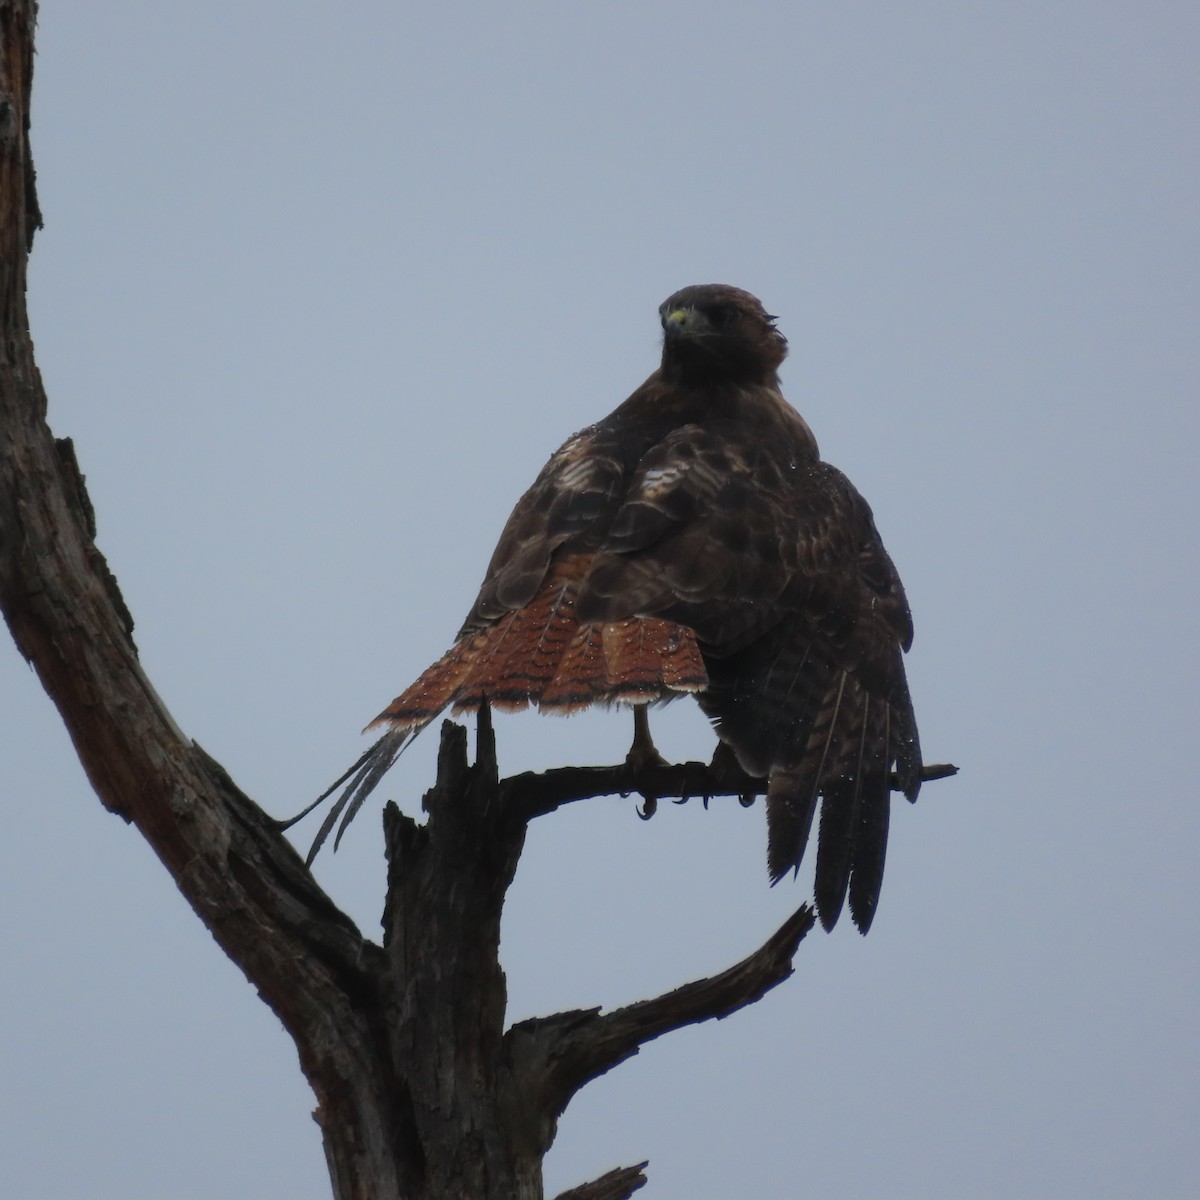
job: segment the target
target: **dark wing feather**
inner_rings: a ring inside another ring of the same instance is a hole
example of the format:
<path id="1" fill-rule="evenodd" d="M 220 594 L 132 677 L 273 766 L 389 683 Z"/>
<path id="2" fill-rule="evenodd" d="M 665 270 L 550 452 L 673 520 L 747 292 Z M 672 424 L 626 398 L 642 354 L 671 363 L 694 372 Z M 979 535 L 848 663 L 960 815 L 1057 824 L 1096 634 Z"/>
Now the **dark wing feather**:
<path id="1" fill-rule="evenodd" d="M 582 585 L 577 608 L 584 621 L 607 621 L 631 615 L 661 617 L 695 630 L 711 679 L 699 701 L 748 772 L 768 776 L 769 868 L 773 880 L 800 866 L 818 798 L 822 798 L 815 893 L 823 924 L 832 928 L 849 890 L 854 921 L 864 932 L 873 915 L 882 876 L 893 766 L 910 800 L 919 789 L 920 753 L 901 655 L 912 641 L 912 623 L 903 587 L 878 535 L 869 507 L 843 474 L 822 461 L 805 460 L 803 443 L 764 439 L 748 426 L 715 424 L 677 428 L 642 460 Z"/>
<path id="2" fill-rule="evenodd" d="M 582 586 L 578 603 L 581 620 L 598 622 L 633 615 L 658 615 L 691 627 L 703 643 L 718 652 L 760 632 L 773 624 L 773 608 L 789 582 L 778 514 L 789 492 L 784 470 L 774 454 L 736 434 L 740 427 L 726 421 L 705 426 L 687 425 L 673 431 L 642 458 Z"/>
<path id="3" fill-rule="evenodd" d="M 887 763 L 875 755 L 865 767 L 862 802 L 858 810 L 858 827 L 854 836 L 854 846 L 849 888 L 849 901 L 852 917 L 857 927 L 864 932 L 871 926 L 882 882 L 890 817 L 890 783 Z M 884 731 L 882 744 L 890 748 L 892 744 L 890 735 L 891 705 L 882 704 L 882 718 L 888 727 Z"/>
<path id="4" fill-rule="evenodd" d="M 550 459 L 512 512 L 490 561 L 480 593 L 458 636 L 463 636 L 531 602 L 545 578 L 555 551 L 564 546 L 569 550 L 584 549 L 608 523 L 619 502 L 626 471 L 617 443 L 598 425 L 572 436 Z"/>

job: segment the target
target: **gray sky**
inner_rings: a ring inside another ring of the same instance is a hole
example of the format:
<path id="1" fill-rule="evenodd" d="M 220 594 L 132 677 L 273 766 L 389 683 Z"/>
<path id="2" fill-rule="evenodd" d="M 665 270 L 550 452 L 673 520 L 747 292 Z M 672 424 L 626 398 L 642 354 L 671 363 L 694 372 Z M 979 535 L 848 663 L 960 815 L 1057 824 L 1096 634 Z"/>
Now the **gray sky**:
<path id="1" fill-rule="evenodd" d="M 633 4 L 49 3 L 42 8 L 32 131 L 45 224 L 32 260 L 32 326 L 56 434 L 73 436 L 99 517 L 99 538 L 134 613 L 144 664 L 177 719 L 269 812 L 294 812 L 360 751 L 359 728 L 444 649 L 467 610 L 507 511 L 560 440 L 620 402 L 657 362 L 657 303 L 684 283 L 728 281 L 760 294 L 792 343 L 784 389 L 869 501 L 906 584 L 918 627 L 909 670 L 927 757 L 959 762 L 962 775 L 896 807 L 882 907 L 867 940 L 843 925 L 803 945 L 795 977 L 748 1013 L 667 1037 L 580 1094 L 547 1161 L 548 1191 L 649 1156 L 653 1197 L 1192 1197 L 1200 1187 L 1194 1110 L 1200 1074 L 1196 787 L 1198 239 L 1200 9 L 1187 3 Z M 316 1200 L 330 1193 L 311 1100 L 288 1036 L 192 915 L 137 833 L 100 809 L 36 680 L 7 643 L 0 651 L 0 954 L 0 1173 L 10 1196 Z M 506 911 L 503 949 L 513 1020 L 563 1007 L 628 1002 L 726 966 L 761 942 L 810 891 L 811 878 L 767 888 L 762 808 L 670 806 L 645 825 L 615 798 L 539 821 Z M 500 723 L 501 769 L 618 761 L 629 738 L 624 714 L 555 720 L 527 714 Z M 377 937 L 384 873 L 377 808 L 369 808 L 317 876 L 369 935 Z M 695 708 L 679 704 L 655 721 L 670 756 L 707 757 L 713 740 Z M 382 790 L 413 812 L 432 775 L 432 735 L 404 757 Z"/>

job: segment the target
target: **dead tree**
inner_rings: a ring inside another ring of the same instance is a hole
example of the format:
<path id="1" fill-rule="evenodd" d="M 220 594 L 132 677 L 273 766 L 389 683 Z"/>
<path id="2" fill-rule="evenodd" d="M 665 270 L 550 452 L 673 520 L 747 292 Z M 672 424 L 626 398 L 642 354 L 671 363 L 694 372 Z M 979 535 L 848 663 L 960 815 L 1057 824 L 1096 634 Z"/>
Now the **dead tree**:
<path id="1" fill-rule="evenodd" d="M 104 807 L 137 826 L 196 913 L 291 1033 L 313 1090 L 335 1196 L 343 1200 L 392 1197 L 533 1200 L 542 1196 L 542 1162 L 564 1108 L 576 1091 L 662 1033 L 751 1004 L 790 974 L 793 955 L 814 919 L 803 906 L 758 950 L 728 971 L 612 1012 L 579 1009 L 505 1027 L 505 982 L 498 958 L 501 906 L 518 864 L 528 823 L 575 799 L 637 789 L 647 795 L 742 794 L 761 789 L 758 780 L 713 779 L 699 763 L 667 768 L 579 768 L 499 780 L 489 715 L 481 712 L 475 762 L 469 766 L 465 731 L 448 723 L 443 728 L 437 778 L 420 824 L 389 806 L 384 815 L 389 866 L 382 947 L 370 942 L 324 893 L 272 819 L 242 793 L 222 767 L 179 729 L 140 666 L 130 614 L 96 542 L 94 516 L 70 440 L 53 438 L 45 420 L 46 403 L 30 340 L 25 299 L 27 256 L 40 221 L 28 133 L 35 0 L 0 0 L 0 604 L 16 643 L 58 708 L 89 778 Z M 559 1200 L 618 1200 L 643 1186 L 643 1164 L 618 1169 L 566 1193 Z"/>

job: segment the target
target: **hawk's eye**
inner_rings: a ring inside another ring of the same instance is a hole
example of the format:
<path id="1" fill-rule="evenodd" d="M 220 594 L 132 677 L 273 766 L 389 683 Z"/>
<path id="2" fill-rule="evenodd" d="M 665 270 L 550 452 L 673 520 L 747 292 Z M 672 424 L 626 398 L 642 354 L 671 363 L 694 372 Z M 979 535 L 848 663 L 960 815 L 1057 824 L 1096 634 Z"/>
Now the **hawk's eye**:
<path id="1" fill-rule="evenodd" d="M 735 321 L 737 314 L 736 310 L 732 305 L 718 304 L 707 309 L 707 317 L 714 328 L 722 330 L 727 328 Z"/>

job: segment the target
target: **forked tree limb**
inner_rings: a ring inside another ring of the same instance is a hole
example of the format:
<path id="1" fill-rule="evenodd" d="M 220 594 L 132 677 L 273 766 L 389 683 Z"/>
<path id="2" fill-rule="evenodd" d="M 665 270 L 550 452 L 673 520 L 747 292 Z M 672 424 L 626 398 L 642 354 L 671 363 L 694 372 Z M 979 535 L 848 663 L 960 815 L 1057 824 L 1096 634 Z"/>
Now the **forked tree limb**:
<path id="1" fill-rule="evenodd" d="M 415 1119 L 428 1144 L 451 1145 L 429 1133 L 448 1121 L 480 1131 L 486 1143 L 496 1122 L 503 1126 L 494 1139 L 529 1142 L 540 1154 L 550 1147 L 560 1114 L 582 1086 L 637 1053 L 642 1045 L 676 1028 L 727 1015 L 753 1002 L 790 975 L 797 946 L 815 922 L 810 907 L 802 907 L 754 953 L 726 971 L 610 1012 L 575 1010 L 527 1020 L 503 1032 L 504 979 L 497 960 L 503 899 L 517 866 L 526 833 L 525 805 L 497 778 L 494 733 L 487 705 L 479 713 L 476 762 L 468 764 L 466 730 L 450 721 L 442 723 L 437 782 L 423 800 L 429 820 L 422 826 L 389 805 L 386 824 L 389 865 L 389 896 L 385 922 L 385 946 L 399 991 L 391 1017 L 399 1075 L 422 1082 L 414 1091 Z M 453 1173 L 464 1195 L 474 1195 L 473 1165 L 456 1154 L 437 1169 Z M 418 1056 L 421 1036 L 436 1036 L 444 1051 L 428 1064 Z M 445 1073 L 447 1062 L 476 1082 L 470 1090 L 456 1089 Z M 436 959 L 439 969 L 415 976 L 410 965 Z M 510 1164 L 515 1186 L 519 1186 L 517 1163 Z M 440 1098 L 426 1110 L 429 1097 Z"/>
<path id="2" fill-rule="evenodd" d="M 722 1018 L 758 1000 L 793 973 L 792 961 L 799 945 L 816 921 L 812 909 L 806 904 L 795 912 L 760 948 L 734 966 L 714 976 L 694 981 L 654 998 L 631 1004 L 603 1014 L 598 1010 L 581 1010 L 526 1020 L 512 1027 L 506 1036 L 511 1056 L 529 1082 L 536 1082 L 547 1106 L 559 1112 L 582 1086 L 637 1053 L 643 1045 L 669 1031 L 714 1018 Z"/>

